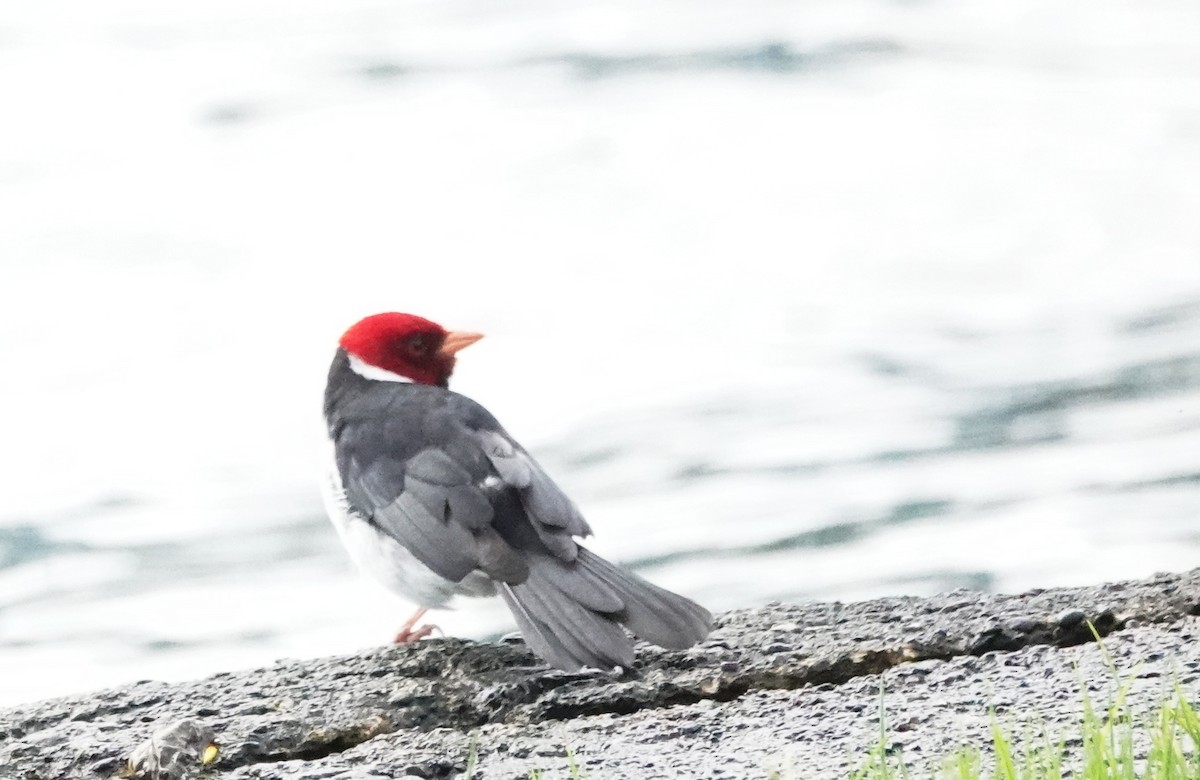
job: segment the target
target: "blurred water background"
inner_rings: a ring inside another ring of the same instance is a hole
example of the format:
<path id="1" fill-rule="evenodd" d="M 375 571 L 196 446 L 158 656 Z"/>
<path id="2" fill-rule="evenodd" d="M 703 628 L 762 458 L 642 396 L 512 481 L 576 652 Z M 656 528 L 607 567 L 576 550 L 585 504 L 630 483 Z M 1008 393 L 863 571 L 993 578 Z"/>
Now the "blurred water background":
<path id="1" fill-rule="evenodd" d="M 144 678 L 176 678 L 383 643 L 410 608 L 355 576 L 323 515 L 315 483 L 325 461 L 318 404 L 335 337 L 366 312 L 407 309 L 490 337 L 463 355 L 454 387 L 486 404 L 579 502 L 599 533 L 593 547 L 718 610 L 782 599 L 844 599 L 968 588 L 1010 590 L 1138 576 L 1200 565 L 1200 4 L 1184 0 L 891 0 L 613 0 L 393 0 L 42 1 L 0 5 L 0 409 L 0 704 Z M 449 633 L 488 638 L 510 627 L 500 602 L 478 602 L 434 617 Z"/>

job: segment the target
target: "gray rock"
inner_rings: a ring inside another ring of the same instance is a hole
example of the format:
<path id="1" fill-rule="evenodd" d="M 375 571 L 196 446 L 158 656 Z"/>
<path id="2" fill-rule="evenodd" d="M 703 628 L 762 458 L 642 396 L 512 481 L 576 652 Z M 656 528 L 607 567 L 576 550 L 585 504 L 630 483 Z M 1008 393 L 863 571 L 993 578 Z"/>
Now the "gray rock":
<path id="1" fill-rule="evenodd" d="M 198 776 L 202 769 L 213 762 L 219 754 L 213 730 L 201 722 L 186 719 L 159 727 L 147 741 L 137 747 L 129 757 L 123 776 L 140 780 L 189 780 Z M 104 771 L 103 761 L 89 767 L 93 771 Z"/>
<path id="2" fill-rule="evenodd" d="M 1086 613 L 1082 610 L 1073 608 L 1069 608 L 1060 612 L 1055 619 L 1060 628 L 1067 630 L 1072 630 L 1084 623 L 1087 617 Z"/>
<path id="3" fill-rule="evenodd" d="M 1065 725 L 1078 718 L 1080 678 L 1104 690 L 1110 675 L 1083 621 L 1061 619 L 1073 610 L 1090 616 L 1122 670 L 1144 662 L 1129 694 L 1134 705 L 1148 707 L 1162 695 L 1162 676 L 1200 665 L 1192 613 L 1200 611 L 1200 570 L 1114 586 L 1048 590 L 1013 596 L 957 592 L 932 599 L 894 598 L 858 603 L 779 604 L 721 614 L 711 640 L 684 652 L 639 646 L 637 668 L 625 674 L 547 670 L 520 644 L 480 644 L 448 638 L 330 658 L 279 662 L 267 668 L 175 684 L 147 682 L 0 711 L 0 776 L 33 780 L 110 777 L 153 731 L 185 719 L 201 720 L 215 731 L 221 757 L 204 775 L 215 780 L 404 777 L 448 778 L 462 776 L 473 753 L 476 778 L 527 778 L 531 769 L 563 770 L 571 750 L 586 778 L 666 776 L 728 778 L 766 777 L 771 766 L 790 765 L 803 777 L 843 777 L 878 739 L 881 687 L 890 737 L 917 766 L 932 769 L 961 742 L 987 747 L 990 704 Z M 1180 682 L 1196 695 L 1194 676 Z"/>

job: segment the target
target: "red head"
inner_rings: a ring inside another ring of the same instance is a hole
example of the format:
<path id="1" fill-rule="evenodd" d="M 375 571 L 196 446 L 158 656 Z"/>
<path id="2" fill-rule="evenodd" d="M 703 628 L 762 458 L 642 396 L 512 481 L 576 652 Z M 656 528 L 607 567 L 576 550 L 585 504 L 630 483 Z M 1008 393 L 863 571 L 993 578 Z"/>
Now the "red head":
<path id="1" fill-rule="evenodd" d="M 338 343 L 361 364 L 353 367 L 361 374 L 369 375 L 360 368 L 363 364 L 418 383 L 445 386 L 455 366 L 455 353 L 482 338 L 482 334 L 447 331 L 438 324 L 415 315 L 391 312 L 372 315 L 360 320 L 342 335 Z M 390 378 L 385 375 L 376 375 L 369 378 Z"/>

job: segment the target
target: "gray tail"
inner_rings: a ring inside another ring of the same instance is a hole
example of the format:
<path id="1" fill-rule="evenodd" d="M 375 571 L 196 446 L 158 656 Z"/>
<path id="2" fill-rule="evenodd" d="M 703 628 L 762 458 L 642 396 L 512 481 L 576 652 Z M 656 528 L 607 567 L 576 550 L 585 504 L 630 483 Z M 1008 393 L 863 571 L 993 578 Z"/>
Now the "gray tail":
<path id="1" fill-rule="evenodd" d="M 580 547 L 576 561 L 568 562 L 546 555 L 531 559 L 529 579 L 519 585 L 501 585 L 500 590 L 531 650 L 559 669 L 633 667 L 633 646 L 622 625 L 640 638 L 667 649 L 687 648 L 706 638 L 712 627 L 711 613 L 693 601 L 656 586 Z"/>

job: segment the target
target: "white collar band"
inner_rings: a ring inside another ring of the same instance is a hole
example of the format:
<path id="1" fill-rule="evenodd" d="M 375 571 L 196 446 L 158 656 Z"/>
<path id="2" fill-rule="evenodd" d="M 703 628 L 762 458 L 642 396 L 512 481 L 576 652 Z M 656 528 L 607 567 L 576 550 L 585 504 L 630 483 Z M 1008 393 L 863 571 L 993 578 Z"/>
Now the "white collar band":
<path id="1" fill-rule="evenodd" d="M 413 383 L 412 379 L 399 374 L 367 363 L 351 353 L 349 359 L 349 367 L 358 375 L 371 380 L 407 383 Z"/>

